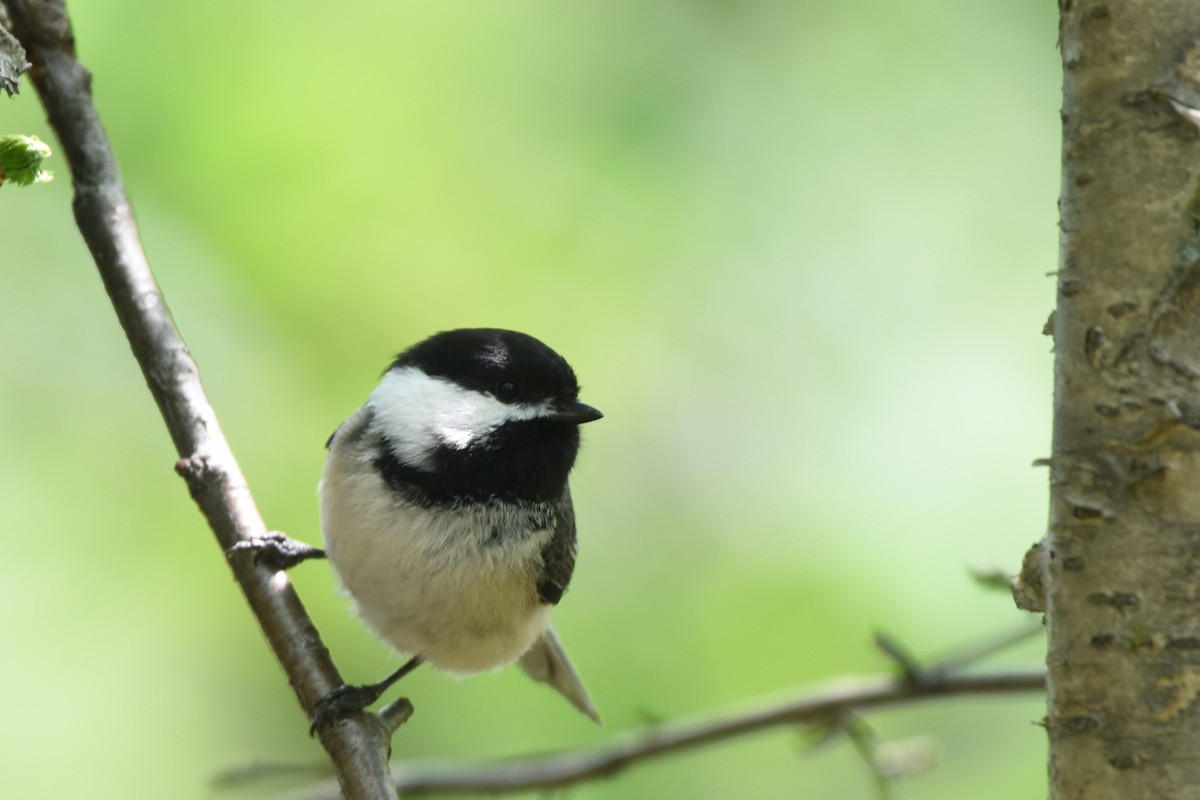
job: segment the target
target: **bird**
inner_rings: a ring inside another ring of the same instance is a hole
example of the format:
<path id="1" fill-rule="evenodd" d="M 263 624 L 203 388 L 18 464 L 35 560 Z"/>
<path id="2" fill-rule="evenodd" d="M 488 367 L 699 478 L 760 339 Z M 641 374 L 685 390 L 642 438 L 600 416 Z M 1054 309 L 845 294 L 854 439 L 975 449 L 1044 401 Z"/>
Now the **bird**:
<path id="1" fill-rule="evenodd" d="M 602 418 L 602 412 L 580 401 L 578 379 L 567 361 L 539 339 L 517 331 L 494 328 L 467 328 L 438 332 L 396 355 L 363 405 L 332 433 L 318 492 L 324 551 L 356 614 L 375 635 L 410 660 L 378 684 L 340 687 L 320 702 L 313 727 L 349 710 L 360 710 L 376 700 L 391 684 L 424 662 L 459 677 L 491 671 L 516 662 L 535 680 L 549 685 L 597 724 L 601 718 L 551 622 L 550 610 L 561 601 L 574 571 L 577 549 L 576 519 L 567 479 L 580 449 L 580 425 Z"/>

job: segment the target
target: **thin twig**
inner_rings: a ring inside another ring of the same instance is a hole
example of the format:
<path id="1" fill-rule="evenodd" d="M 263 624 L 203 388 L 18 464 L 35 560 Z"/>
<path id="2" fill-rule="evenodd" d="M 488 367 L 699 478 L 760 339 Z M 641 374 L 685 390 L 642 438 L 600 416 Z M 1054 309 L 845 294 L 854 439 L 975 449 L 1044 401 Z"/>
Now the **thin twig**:
<path id="1" fill-rule="evenodd" d="M 609 777 L 630 766 L 654 758 L 778 726 L 836 720 L 849 713 L 931 699 L 983 694 L 1006 694 L 1044 690 L 1044 671 L 1026 671 L 970 675 L 927 677 L 916 683 L 900 678 L 842 678 L 815 691 L 748 710 L 741 708 L 700 718 L 659 725 L 620 736 L 597 748 L 488 763 L 419 764 L 414 762 L 398 764 L 392 769 L 397 788 L 405 797 L 454 793 L 495 794 L 561 788 L 591 779 Z M 288 796 L 300 800 L 334 800 L 337 788 L 327 782 Z"/>
<path id="2" fill-rule="evenodd" d="M 216 536 L 221 552 L 243 540 L 268 533 L 202 387 L 196 365 L 173 322 L 143 250 L 119 171 L 90 93 L 91 75 L 76 58 L 70 21 L 63 0 L 6 0 L 14 32 L 34 65 L 30 73 L 72 171 L 75 220 L 89 248 L 129 343 L 163 416 L 180 458 L 177 468 Z M 285 573 L 254 566 L 251 558 L 233 558 L 229 564 L 302 706 L 310 716 L 317 701 L 343 682 Z M 358 714 L 321 729 L 321 741 L 329 752 L 347 798 L 391 798 L 397 796 L 387 771 L 388 731 L 374 715 Z"/>
<path id="3" fill-rule="evenodd" d="M 902 642 L 886 632 L 876 632 L 873 636 L 874 645 L 897 666 L 900 677 L 909 682 L 921 682 L 929 680 L 939 680 L 950 674 L 960 672 L 965 668 L 981 660 L 1027 640 L 1044 634 L 1044 628 L 1039 623 L 1021 625 L 1009 631 L 957 648 L 947 655 L 925 666 L 912 654 Z"/>
<path id="4" fill-rule="evenodd" d="M 1031 639 L 1044 636 L 1045 628 L 1039 621 L 1018 626 L 1007 632 L 995 635 L 968 646 L 959 648 L 946 656 L 935 661 L 930 667 L 926 668 L 925 673 L 947 674 L 959 671 L 985 658 Z"/>
<path id="5" fill-rule="evenodd" d="M 894 776 L 886 773 L 881 767 L 878 756 L 879 738 L 875 731 L 858 715 L 850 715 L 841 726 L 856 752 L 871 774 L 879 800 L 890 800 L 894 797 L 893 786 Z"/>
<path id="6" fill-rule="evenodd" d="M 877 648 L 897 666 L 901 677 L 907 682 L 916 682 L 920 680 L 923 670 L 920 664 L 915 658 L 897 639 L 882 631 L 878 631 L 873 636 L 873 641 Z"/>

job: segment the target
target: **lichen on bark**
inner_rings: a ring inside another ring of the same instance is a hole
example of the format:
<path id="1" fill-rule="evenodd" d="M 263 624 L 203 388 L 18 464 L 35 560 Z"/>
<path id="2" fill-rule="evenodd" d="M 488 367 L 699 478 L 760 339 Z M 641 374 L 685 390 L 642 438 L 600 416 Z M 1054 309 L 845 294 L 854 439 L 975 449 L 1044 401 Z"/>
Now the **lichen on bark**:
<path id="1" fill-rule="evenodd" d="M 1183 798 L 1200 786 L 1200 593 L 1200 264 L 1194 199 L 1200 179 L 1200 133 L 1170 101 L 1188 93 L 1186 71 L 1200 38 L 1200 5 L 1191 0 L 1062 0 L 1061 41 L 1064 78 L 1060 264 L 1053 329 L 1056 358 L 1049 531 L 1042 552 L 1049 645 L 1048 716 L 1051 798 Z"/>

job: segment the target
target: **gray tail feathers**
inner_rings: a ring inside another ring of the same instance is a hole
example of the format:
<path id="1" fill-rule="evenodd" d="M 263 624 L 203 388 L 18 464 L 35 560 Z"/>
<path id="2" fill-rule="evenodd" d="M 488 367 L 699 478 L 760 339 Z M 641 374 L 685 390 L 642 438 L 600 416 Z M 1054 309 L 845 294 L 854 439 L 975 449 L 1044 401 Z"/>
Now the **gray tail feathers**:
<path id="1" fill-rule="evenodd" d="M 565 697 L 576 708 L 595 722 L 601 725 L 601 719 L 589 696 L 578 674 L 572 665 L 554 629 L 552 623 L 543 634 L 520 659 L 520 664 L 527 674 L 535 680 L 549 685 Z"/>

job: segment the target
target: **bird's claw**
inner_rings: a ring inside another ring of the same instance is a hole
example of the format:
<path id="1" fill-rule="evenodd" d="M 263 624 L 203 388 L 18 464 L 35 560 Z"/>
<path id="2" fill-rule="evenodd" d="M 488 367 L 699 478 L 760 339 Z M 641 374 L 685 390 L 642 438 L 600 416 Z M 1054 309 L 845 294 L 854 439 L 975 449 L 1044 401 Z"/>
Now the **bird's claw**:
<path id="1" fill-rule="evenodd" d="M 335 722 L 340 718 L 346 715 L 363 711 L 380 697 L 387 687 L 375 684 L 357 686 L 341 685 L 319 700 L 312 718 L 310 728 L 310 736 L 315 734 L 318 729 Z"/>

